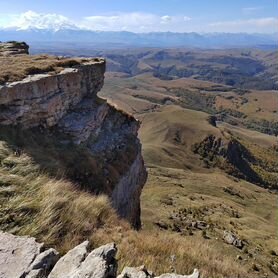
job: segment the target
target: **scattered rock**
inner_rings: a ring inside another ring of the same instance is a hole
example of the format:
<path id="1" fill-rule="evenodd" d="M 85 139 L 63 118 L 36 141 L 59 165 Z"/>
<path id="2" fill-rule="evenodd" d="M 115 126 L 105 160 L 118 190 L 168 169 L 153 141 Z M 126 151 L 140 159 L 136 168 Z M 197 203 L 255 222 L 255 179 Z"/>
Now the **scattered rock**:
<path id="1" fill-rule="evenodd" d="M 277 275 L 278 275 L 278 263 L 273 261 L 272 260 L 269 264 L 269 267 L 271 271 Z"/>
<path id="2" fill-rule="evenodd" d="M 224 242 L 226 242 L 228 244 L 234 245 L 236 247 L 240 249 L 241 249 L 245 246 L 245 242 L 238 238 L 237 237 L 236 235 L 231 232 L 227 231 L 224 231 L 223 238 Z"/>
<path id="3" fill-rule="evenodd" d="M 225 192 L 233 196 L 236 196 L 242 199 L 244 199 L 244 196 L 242 194 L 241 195 L 239 191 L 234 188 L 230 186 L 228 187 L 223 188 L 224 192 Z"/>
<path id="4" fill-rule="evenodd" d="M 205 221 L 201 221 L 197 220 L 195 226 L 196 228 L 202 230 L 207 228 L 208 226 L 206 222 Z"/>
<path id="5" fill-rule="evenodd" d="M 223 236 L 223 240 L 228 244 L 234 244 L 232 243 L 236 240 L 236 236 L 230 232 L 226 231 L 225 231 Z"/>
<path id="6" fill-rule="evenodd" d="M 117 278 L 152 278 L 154 277 L 153 273 L 148 271 L 145 267 L 146 266 L 142 266 L 138 267 L 125 267 L 122 272 Z"/>
<path id="7" fill-rule="evenodd" d="M 160 221 L 154 222 L 155 226 L 156 225 L 161 229 L 167 230 L 168 228 L 168 224 L 164 223 L 166 222 Z"/>
<path id="8" fill-rule="evenodd" d="M 153 278 L 154 276 L 154 274 L 146 269 L 144 266 L 142 266 L 140 267 L 135 268 L 129 267 L 125 267 L 123 271 L 117 278 Z M 171 273 L 163 274 L 154 278 L 199 278 L 200 275 L 198 270 L 194 268 L 194 272 L 190 275 L 180 275 L 175 273 Z"/>
<path id="9" fill-rule="evenodd" d="M 259 272 L 260 270 L 259 266 L 257 264 L 253 263 L 252 265 L 252 269 L 255 271 Z"/>
<path id="10" fill-rule="evenodd" d="M 199 278 L 200 276 L 200 274 L 198 270 L 196 269 L 194 269 L 193 273 L 190 275 L 181 275 L 173 273 L 163 274 L 157 277 L 158 278 Z"/>
<path id="11" fill-rule="evenodd" d="M 166 205 L 171 206 L 174 204 L 173 200 L 174 199 L 170 197 L 166 197 L 162 199 L 161 198 L 161 203 Z"/>

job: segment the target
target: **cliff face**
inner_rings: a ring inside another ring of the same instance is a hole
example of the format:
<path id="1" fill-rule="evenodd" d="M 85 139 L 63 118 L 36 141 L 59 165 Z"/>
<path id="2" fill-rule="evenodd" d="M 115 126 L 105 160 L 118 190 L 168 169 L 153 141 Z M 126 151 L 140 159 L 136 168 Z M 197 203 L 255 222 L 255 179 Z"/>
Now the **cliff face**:
<path id="1" fill-rule="evenodd" d="M 24 42 L 15 42 L 1 43 L 0 41 L 0 56 L 8 56 L 22 54 L 29 54 L 29 46 Z"/>
<path id="2" fill-rule="evenodd" d="M 0 125 L 12 127 L 16 129 L 38 129 L 54 137 L 58 134 L 57 139 L 60 143 L 70 147 L 72 143 L 85 149 L 87 155 L 97 162 L 96 169 L 90 169 L 83 173 L 75 173 L 75 176 L 82 176 L 82 188 L 97 193 L 104 193 L 110 196 L 113 205 L 121 217 L 127 218 L 135 228 L 140 228 L 140 195 L 147 176 L 141 153 L 141 145 L 137 137 L 139 122 L 131 116 L 119 111 L 97 96 L 97 92 L 101 89 L 104 81 L 105 63 L 104 59 L 86 59 L 83 64 L 70 68 L 66 68 L 57 74 L 50 73 L 32 75 L 20 81 L 7 84 L 0 86 Z"/>

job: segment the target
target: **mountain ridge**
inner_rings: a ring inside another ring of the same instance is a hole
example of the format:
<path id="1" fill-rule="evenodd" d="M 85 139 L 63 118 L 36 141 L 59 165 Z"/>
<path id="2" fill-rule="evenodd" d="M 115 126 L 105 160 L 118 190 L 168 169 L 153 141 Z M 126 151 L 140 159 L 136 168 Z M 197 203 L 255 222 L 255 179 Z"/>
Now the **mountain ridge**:
<path id="1" fill-rule="evenodd" d="M 97 31 L 86 29 L 72 28 L 57 26 L 54 25 L 50 28 L 28 28 L 24 29 L 8 28 L 4 28 L 0 29 L 0 36 L 2 41 L 17 40 L 24 40 L 28 43 L 51 42 L 70 42 L 75 43 L 80 41 L 84 44 L 98 45 L 108 43 L 113 45 L 118 44 L 123 46 L 144 47 L 182 47 L 212 48 L 243 47 L 255 47 L 262 48 L 266 47 L 277 48 L 277 34 L 247 33 L 199 33 L 193 32 L 185 33 L 163 32 L 136 33 L 125 31 Z"/>

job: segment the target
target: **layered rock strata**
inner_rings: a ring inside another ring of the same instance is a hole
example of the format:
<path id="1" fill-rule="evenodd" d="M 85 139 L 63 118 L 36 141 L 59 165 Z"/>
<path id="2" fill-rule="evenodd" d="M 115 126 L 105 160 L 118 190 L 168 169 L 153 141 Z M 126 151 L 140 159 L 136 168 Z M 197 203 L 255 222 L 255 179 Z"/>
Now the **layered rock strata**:
<path id="1" fill-rule="evenodd" d="M 1 43 L 0 41 L 0 56 L 11 56 L 21 54 L 29 54 L 29 47 L 26 43 L 22 42 L 16 42 L 10 41 L 12 42 Z"/>
<path id="2" fill-rule="evenodd" d="M 118 212 L 120 216 L 125 218 L 136 228 L 140 228 L 140 194 L 147 177 L 141 153 L 141 145 L 137 137 L 137 132 L 139 128 L 139 122 L 131 116 L 118 110 L 97 96 L 97 92 L 102 88 L 104 80 L 105 60 L 97 58 L 84 59 L 82 64 L 70 68 L 66 68 L 57 74 L 49 73 L 32 75 L 18 82 L 7 83 L 0 87 L 0 125 L 13 127 L 17 129 L 36 129 L 48 131 L 52 134 L 62 134 L 63 140 L 62 144 L 72 143 L 83 146 L 88 154 L 97 162 L 98 169 L 89 169 L 82 177 L 82 188 L 97 193 L 104 193 L 110 196 L 113 206 Z M 81 176 L 78 172 L 74 176 Z"/>

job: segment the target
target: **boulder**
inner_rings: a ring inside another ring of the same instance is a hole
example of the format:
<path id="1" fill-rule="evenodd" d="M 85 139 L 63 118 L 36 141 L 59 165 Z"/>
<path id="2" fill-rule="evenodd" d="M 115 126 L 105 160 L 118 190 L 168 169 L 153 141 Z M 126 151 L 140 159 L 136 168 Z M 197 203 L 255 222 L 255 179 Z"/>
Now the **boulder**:
<path id="1" fill-rule="evenodd" d="M 43 244 L 37 243 L 34 237 L 21 237 L 6 233 L 0 232 L 0 278 L 19 278 L 23 277 L 28 278 L 33 278 L 46 277 L 49 271 L 54 265 L 58 258 L 58 252 L 54 249 L 50 249 L 42 252 L 43 248 Z"/>
<path id="2" fill-rule="evenodd" d="M 138 267 L 125 267 L 122 272 L 117 278 L 153 278 L 154 276 L 152 272 L 148 271 L 145 267 L 146 266 L 142 266 Z"/>
<path id="3" fill-rule="evenodd" d="M 30 266 L 28 272 L 27 270 L 28 273 L 32 271 L 33 270 L 41 270 L 47 273 L 51 270 L 58 260 L 59 258 L 59 254 L 55 249 L 51 248 L 37 255 L 36 257 Z"/>
<path id="4" fill-rule="evenodd" d="M 245 242 L 240 239 L 234 234 L 233 233 L 228 231 L 224 231 L 223 238 L 224 242 L 226 242 L 228 244 L 234 245 L 236 247 L 240 249 L 244 248 Z"/>
<path id="5" fill-rule="evenodd" d="M 161 276 L 154 277 L 154 274 L 146 269 L 145 266 L 142 266 L 138 267 L 125 267 L 122 272 L 117 278 L 199 278 L 200 275 L 198 270 L 194 268 L 194 272 L 190 275 L 181 275 L 174 273 L 170 273 L 159 275 Z"/>
<path id="6" fill-rule="evenodd" d="M 75 272 L 76 272 L 79 267 L 86 257 L 88 253 L 88 249 L 89 243 L 88 241 L 85 241 L 71 250 L 58 261 L 49 275 L 49 278 L 63 278 L 70 277 Z"/>
<path id="7" fill-rule="evenodd" d="M 68 252 L 68 253 L 59 260 L 51 272 L 48 277 L 51 278 L 100 278 L 115 277 L 117 270 L 117 263 L 115 258 L 117 251 L 117 249 L 114 243 L 107 244 L 98 248 L 94 250 L 90 253 L 88 253 L 88 249 L 89 241 L 84 242 Z"/>
<path id="8" fill-rule="evenodd" d="M 171 273 L 163 274 L 155 278 L 199 278 L 200 276 L 200 274 L 198 270 L 196 269 L 194 269 L 193 273 L 190 275 L 182 275 L 174 273 Z"/>
<path id="9" fill-rule="evenodd" d="M 224 242 L 226 242 L 228 244 L 233 244 L 233 243 L 237 238 L 234 234 L 228 231 L 224 231 L 223 238 Z"/>

